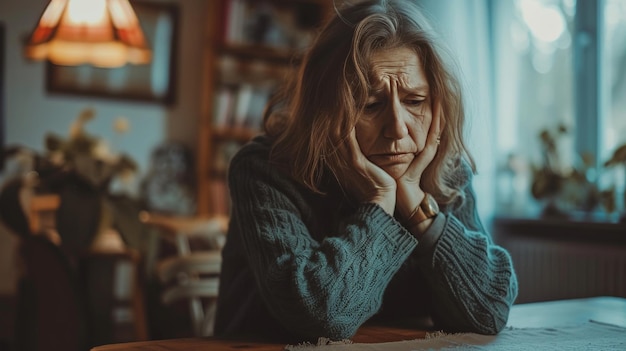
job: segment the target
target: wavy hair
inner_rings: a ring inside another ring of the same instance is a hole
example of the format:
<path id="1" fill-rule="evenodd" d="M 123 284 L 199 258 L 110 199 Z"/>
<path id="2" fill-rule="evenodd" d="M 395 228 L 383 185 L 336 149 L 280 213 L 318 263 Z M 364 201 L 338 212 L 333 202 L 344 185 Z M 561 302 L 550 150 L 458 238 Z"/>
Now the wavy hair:
<path id="1" fill-rule="evenodd" d="M 274 139 L 270 161 L 283 169 L 299 182 L 313 191 L 320 192 L 320 183 L 324 173 L 341 174 L 341 168 L 349 166 L 338 151 L 356 124 L 367 100 L 369 87 L 369 59 L 374 52 L 393 48 L 406 47 L 413 49 L 420 59 L 430 87 L 431 101 L 437 101 L 441 104 L 444 127 L 436 156 L 424 172 L 421 185 L 424 191 L 431 193 L 441 203 L 449 203 L 462 194 L 459 188 L 461 159 L 465 159 L 475 173 L 475 163 L 463 140 L 465 117 L 460 83 L 457 78 L 456 65 L 447 49 L 442 46 L 443 41 L 438 38 L 420 8 L 413 1 L 389 0 L 368 0 L 340 9 L 335 9 L 335 16 L 326 23 L 304 57 L 298 71 L 269 104 L 264 117 L 265 133 Z M 342 185 L 345 180 L 338 179 Z"/>

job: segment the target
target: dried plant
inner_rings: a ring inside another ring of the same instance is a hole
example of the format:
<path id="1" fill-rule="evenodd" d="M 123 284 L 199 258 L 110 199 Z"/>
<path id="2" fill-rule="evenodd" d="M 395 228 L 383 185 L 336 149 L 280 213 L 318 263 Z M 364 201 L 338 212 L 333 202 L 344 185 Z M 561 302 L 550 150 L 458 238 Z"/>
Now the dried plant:
<path id="1" fill-rule="evenodd" d="M 48 134 L 45 139 L 46 157 L 57 169 L 67 172 L 73 172 L 88 183 L 101 190 L 106 190 L 111 181 L 116 177 L 127 178 L 132 176 L 137 170 L 137 166 L 134 160 L 125 154 L 116 154 L 111 151 L 106 141 L 88 133 L 85 129 L 85 125 L 95 117 L 95 111 L 91 109 L 84 109 L 69 128 L 68 139 L 54 134 Z M 128 129 L 127 122 L 123 131 Z M 122 124 L 118 120 L 116 124 Z"/>

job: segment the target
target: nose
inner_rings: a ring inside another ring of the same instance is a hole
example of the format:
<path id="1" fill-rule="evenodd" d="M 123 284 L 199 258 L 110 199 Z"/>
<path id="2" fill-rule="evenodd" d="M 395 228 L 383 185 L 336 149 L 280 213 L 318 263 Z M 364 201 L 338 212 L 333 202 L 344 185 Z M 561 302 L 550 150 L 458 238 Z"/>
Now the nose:
<path id="1" fill-rule="evenodd" d="M 386 114 L 385 122 L 383 126 L 383 134 L 385 138 L 396 140 L 401 139 L 408 135 L 408 128 L 404 118 L 404 113 L 402 105 L 398 98 L 394 98 L 392 103 L 388 107 Z"/>

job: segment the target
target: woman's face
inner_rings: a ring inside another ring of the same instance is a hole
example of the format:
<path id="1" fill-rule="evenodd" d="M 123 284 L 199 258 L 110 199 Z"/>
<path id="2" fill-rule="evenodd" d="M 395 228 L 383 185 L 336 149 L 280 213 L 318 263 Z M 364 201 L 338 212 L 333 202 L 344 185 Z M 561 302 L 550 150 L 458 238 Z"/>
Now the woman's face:
<path id="1" fill-rule="evenodd" d="M 421 62 L 414 50 L 404 47 L 395 49 L 378 51 L 372 56 L 370 78 L 372 84 L 363 114 L 359 117 L 356 127 L 356 136 L 362 152 L 372 162 L 396 179 L 400 178 L 404 174 L 416 155 L 424 149 L 426 138 L 432 119 L 429 85 L 422 68 Z"/>

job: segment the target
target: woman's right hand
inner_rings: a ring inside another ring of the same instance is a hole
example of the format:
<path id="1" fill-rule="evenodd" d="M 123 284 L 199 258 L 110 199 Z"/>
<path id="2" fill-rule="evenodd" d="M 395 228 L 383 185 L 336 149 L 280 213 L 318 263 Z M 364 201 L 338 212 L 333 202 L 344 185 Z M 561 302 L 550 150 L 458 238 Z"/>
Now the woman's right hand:
<path id="1" fill-rule="evenodd" d="M 359 201 L 364 202 L 373 202 L 378 204 L 388 213 L 393 216 L 395 210 L 396 200 L 396 181 L 387 173 L 382 169 L 370 161 L 363 153 L 357 141 L 355 128 L 353 128 L 347 140 L 342 146 L 341 151 L 347 162 L 348 167 L 342 170 L 342 174 L 339 175 L 342 186 L 353 196 Z"/>

